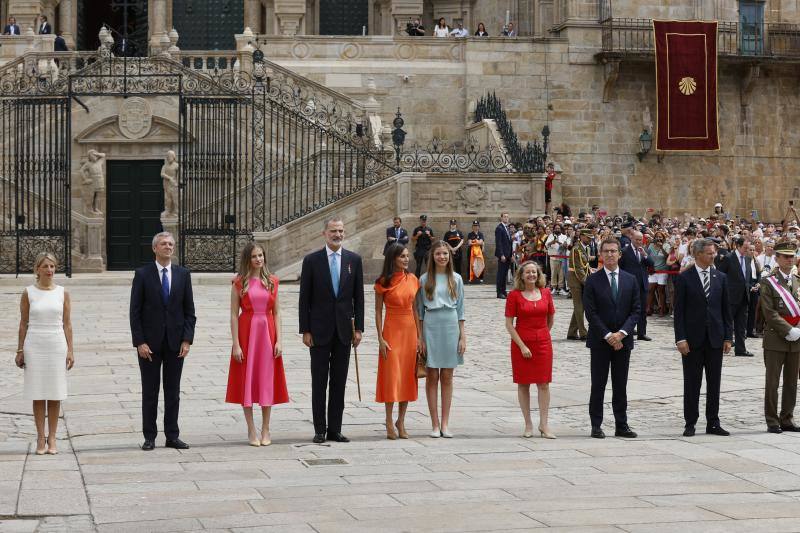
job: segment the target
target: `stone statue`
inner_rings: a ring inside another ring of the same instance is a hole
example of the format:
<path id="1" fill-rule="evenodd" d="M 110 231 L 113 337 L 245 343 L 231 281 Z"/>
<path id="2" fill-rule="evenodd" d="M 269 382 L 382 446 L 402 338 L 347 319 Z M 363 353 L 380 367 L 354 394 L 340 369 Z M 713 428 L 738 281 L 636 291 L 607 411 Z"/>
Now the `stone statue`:
<path id="1" fill-rule="evenodd" d="M 99 208 L 100 197 L 104 190 L 105 178 L 105 154 L 98 152 L 91 148 L 88 152 L 88 160 L 84 162 L 80 169 L 83 178 L 82 183 L 82 196 L 86 215 L 102 216 L 102 213 Z"/>
<path id="2" fill-rule="evenodd" d="M 161 170 L 161 175 L 163 182 L 165 205 L 165 210 L 161 214 L 162 217 L 173 217 L 177 216 L 178 202 L 178 187 L 177 174 L 179 167 L 176 159 L 176 155 L 174 151 L 171 150 L 167 151 L 165 160 Z"/>

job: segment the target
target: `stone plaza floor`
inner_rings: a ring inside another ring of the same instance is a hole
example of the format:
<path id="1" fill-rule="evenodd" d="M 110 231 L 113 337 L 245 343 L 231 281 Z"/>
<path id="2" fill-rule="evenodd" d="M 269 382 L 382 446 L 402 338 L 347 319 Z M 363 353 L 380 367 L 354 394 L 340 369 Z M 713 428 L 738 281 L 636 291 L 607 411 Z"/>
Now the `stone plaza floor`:
<path id="1" fill-rule="evenodd" d="M 343 431 L 353 442 L 312 445 L 309 359 L 297 333 L 297 284 L 281 284 L 285 363 L 292 402 L 273 409 L 272 447 L 248 447 L 241 408 L 224 403 L 230 348 L 228 275 L 199 275 L 194 278 L 198 322 L 195 343 L 185 364 L 182 383 L 181 436 L 192 448 L 183 452 L 164 448 L 161 434 L 155 452 L 140 452 L 140 381 L 135 351 L 130 345 L 128 310 L 130 274 L 76 275 L 66 282 L 72 295 L 76 364 L 70 375 L 57 456 L 36 456 L 30 403 L 21 399 L 22 372 L 14 366 L 20 290 L 30 279 L 0 278 L 0 490 L 0 532 L 57 531 L 143 532 L 152 531 L 376 532 L 385 531 L 524 531 L 545 528 L 568 532 L 701 532 L 800 531 L 800 434 L 768 435 L 763 418 L 763 368 L 760 339 L 748 343 L 756 358 L 725 358 L 720 419 L 732 437 L 705 436 L 702 415 L 696 438 L 682 438 L 682 373 L 669 319 L 651 318 L 649 332 L 655 341 L 638 343 L 631 359 L 628 420 L 640 438 L 595 440 L 588 437 L 589 355 L 582 343 L 564 340 L 572 302 L 557 296 L 551 422 L 558 440 L 522 439 L 523 422 L 511 376 L 508 336 L 503 325 L 503 301 L 495 299 L 493 287 L 467 287 L 468 348 L 465 365 L 456 371 L 451 439 L 431 439 L 423 381 L 418 400 L 408 408 L 409 440 L 385 440 L 383 405 L 373 402 L 377 359 L 372 290 L 367 286 L 367 324 L 364 342 L 359 350 L 363 401 L 358 401 L 353 364 L 350 371 Z M 613 433 L 609 389 L 606 407 L 606 434 Z"/>

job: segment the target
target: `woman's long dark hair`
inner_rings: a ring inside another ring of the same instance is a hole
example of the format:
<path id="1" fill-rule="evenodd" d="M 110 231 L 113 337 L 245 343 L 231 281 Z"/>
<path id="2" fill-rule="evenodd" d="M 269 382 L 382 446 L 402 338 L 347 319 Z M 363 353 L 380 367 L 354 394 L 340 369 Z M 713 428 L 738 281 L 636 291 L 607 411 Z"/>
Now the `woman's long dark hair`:
<path id="1" fill-rule="evenodd" d="M 376 281 L 376 283 L 380 283 L 383 288 L 388 288 L 391 282 L 391 279 L 395 271 L 395 267 L 396 259 L 402 254 L 406 247 L 398 243 L 393 243 L 386 249 L 384 262 L 381 275 Z"/>

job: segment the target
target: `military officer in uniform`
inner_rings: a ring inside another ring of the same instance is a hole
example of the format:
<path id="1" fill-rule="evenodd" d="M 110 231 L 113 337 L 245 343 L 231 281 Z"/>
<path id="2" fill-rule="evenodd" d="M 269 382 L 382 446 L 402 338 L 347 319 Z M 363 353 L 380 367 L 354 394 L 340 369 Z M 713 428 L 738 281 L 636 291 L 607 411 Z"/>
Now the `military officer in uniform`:
<path id="1" fill-rule="evenodd" d="M 579 241 L 574 244 L 568 259 L 568 268 L 567 283 L 573 302 L 573 313 L 568 330 L 567 339 L 572 340 L 586 340 L 587 332 L 584 319 L 583 297 L 583 287 L 586 279 L 591 270 L 589 265 L 588 244 L 592 236 L 592 229 L 581 229 L 579 233 Z"/>
<path id="2" fill-rule="evenodd" d="M 798 375 L 800 368 L 800 305 L 798 301 L 798 292 L 800 288 L 800 278 L 791 273 L 797 248 L 791 242 L 784 242 L 774 246 L 778 268 L 760 281 L 760 309 L 765 321 L 763 341 L 764 360 L 766 369 L 765 390 L 765 417 L 769 433 L 780 433 L 784 431 L 799 432 L 800 428 L 793 423 L 793 413 L 796 402 Z M 783 387 L 781 399 L 780 414 L 778 412 L 778 391 L 781 373 L 783 371 Z"/>

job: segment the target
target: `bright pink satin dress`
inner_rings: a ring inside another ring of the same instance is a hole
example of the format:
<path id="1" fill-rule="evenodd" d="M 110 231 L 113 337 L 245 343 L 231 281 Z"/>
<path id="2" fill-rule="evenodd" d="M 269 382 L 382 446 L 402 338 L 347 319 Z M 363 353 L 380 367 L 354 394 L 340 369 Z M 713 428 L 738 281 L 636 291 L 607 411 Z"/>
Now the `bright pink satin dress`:
<path id="1" fill-rule="evenodd" d="M 289 397 L 286 383 L 282 357 L 274 358 L 275 323 L 272 311 L 278 288 L 278 279 L 273 277 L 273 290 L 271 294 L 259 279 L 253 278 L 249 280 L 247 292 L 240 298 L 241 310 L 238 321 L 238 330 L 239 342 L 243 352 L 243 360 L 241 364 L 231 357 L 226 398 L 226 403 L 237 403 L 249 408 L 256 404 L 263 407 L 289 402 Z M 241 294 L 242 281 L 238 277 L 233 281 L 234 285 Z"/>

